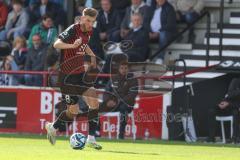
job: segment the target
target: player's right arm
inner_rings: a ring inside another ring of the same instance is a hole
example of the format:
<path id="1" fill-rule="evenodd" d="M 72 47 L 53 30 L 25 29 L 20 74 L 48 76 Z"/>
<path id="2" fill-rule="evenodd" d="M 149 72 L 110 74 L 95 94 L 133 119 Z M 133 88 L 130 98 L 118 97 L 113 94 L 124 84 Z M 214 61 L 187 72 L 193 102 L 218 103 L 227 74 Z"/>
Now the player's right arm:
<path id="1" fill-rule="evenodd" d="M 82 42 L 82 41 L 81 37 L 80 39 L 76 39 L 74 43 L 72 44 L 69 43 L 69 40 L 73 38 L 75 34 L 75 27 L 76 26 L 72 25 L 70 26 L 58 36 L 58 38 L 55 42 L 53 46 L 55 47 L 53 48 L 60 49 L 72 49 L 76 48 L 80 46 Z"/>

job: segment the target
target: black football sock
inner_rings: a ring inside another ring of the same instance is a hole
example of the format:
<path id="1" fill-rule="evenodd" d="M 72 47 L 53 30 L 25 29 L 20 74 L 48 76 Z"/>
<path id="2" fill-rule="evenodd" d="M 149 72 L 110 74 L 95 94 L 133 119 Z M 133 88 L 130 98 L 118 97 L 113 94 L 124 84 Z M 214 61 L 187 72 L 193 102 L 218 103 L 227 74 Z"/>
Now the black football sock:
<path id="1" fill-rule="evenodd" d="M 73 118 L 69 118 L 67 115 L 67 110 L 64 111 L 59 115 L 57 119 L 54 123 L 53 126 L 55 129 L 59 129 L 63 127 L 65 127 L 66 123 L 70 123 L 73 122 Z"/>
<path id="2" fill-rule="evenodd" d="M 98 120 L 98 109 L 90 109 L 88 115 L 89 130 L 89 135 L 94 136 L 95 136 L 96 128 L 97 130 Z"/>

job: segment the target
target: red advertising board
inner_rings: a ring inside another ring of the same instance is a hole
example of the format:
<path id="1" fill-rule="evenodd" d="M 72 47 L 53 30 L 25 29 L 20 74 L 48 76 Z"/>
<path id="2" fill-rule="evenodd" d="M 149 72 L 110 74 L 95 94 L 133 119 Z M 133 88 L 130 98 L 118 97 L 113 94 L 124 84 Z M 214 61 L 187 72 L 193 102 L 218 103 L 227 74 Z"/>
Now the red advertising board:
<path id="1" fill-rule="evenodd" d="M 2 104 L 2 97 L 0 97 L 0 115 L 0 132 L 9 132 L 28 133 L 45 134 L 44 128 L 44 124 L 48 121 L 52 121 L 55 117 L 54 116 L 54 106 L 59 100 L 61 94 L 51 89 L 29 88 L 0 88 L 1 95 L 4 95 L 6 93 L 16 93 L 16 106 L 14 111 L 14 106 L 6 107 L 6 103 L 13 101 L 12 99 L 4 100 L 4 104 Z M 162 128 L 162 105 L 163 101 L 161 95 L 140 94 L 135 106 L 134 113 L 136 136 L 138 138 L 144 138 L 146 135 L 147 131 L 149 138 L 161 138 Z M 100 120 L 101 124 L 101 136 L 108 136 L 108 129 L 110 129 L 112 137 L 116 137 L 117 129 L 117 117 L 111 117 L 108 121 L 106 116 L 101 116 Z M 87 134 L 87 130 L 88 126 L 86 119 L 76 120 L 75 127 L 76 131 L 81 132 Z M 7 122 L 10 114 L 10 112 L 15 112 L 16 118 L 16 123 L 15 127 L 9 127 Z M 132 122 L 130 117 L 126 129 L 126 137 L 132 136 Z M 72 125 L 69 129 L 69 134 L 71 134 L 73 128 Z"/>

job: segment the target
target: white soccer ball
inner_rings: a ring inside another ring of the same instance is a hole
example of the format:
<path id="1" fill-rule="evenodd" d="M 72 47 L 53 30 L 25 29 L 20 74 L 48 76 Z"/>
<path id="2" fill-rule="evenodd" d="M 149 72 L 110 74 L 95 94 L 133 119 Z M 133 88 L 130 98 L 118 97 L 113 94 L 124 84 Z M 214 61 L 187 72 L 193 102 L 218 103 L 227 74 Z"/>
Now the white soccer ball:
<path id="1" fill-rule="evenodd" d="M 80 150 L 83 149 L 86 143 L 87 138 L 86 137 L 84 134 L 80 133 L 75 133 L 71 135 L 70 140 L 70 146 L 74 149 Z"/>

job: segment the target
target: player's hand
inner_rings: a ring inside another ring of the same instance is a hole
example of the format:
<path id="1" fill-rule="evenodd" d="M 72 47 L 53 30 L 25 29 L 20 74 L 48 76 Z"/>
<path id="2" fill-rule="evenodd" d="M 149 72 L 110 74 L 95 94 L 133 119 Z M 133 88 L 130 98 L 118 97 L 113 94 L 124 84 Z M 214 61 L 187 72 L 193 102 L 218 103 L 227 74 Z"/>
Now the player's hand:
<path id="1" fill-rule="evenodd" d="M 77 38 L 73 44 L 73 48 L 75 48 L 79 47 L 82 43 L 82 38 L 79 38 L 78 40 Z"/>

